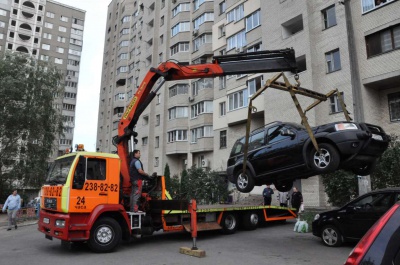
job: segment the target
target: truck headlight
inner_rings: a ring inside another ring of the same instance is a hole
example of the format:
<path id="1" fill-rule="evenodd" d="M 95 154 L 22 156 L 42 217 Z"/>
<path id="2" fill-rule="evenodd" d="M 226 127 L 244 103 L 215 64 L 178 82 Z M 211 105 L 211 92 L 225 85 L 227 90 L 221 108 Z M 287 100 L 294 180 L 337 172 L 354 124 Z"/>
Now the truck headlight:
<path id="1" fill-rule="evenodd" d="M 319 213 L 318 215 L 317 213 L 314 218 L 314 221 L 319 219 L 320 217 Z"/>
<path id="2" fill-rule="evenodd" d="M 65 227 L 65 220 L 56 220 L 55 225 L 58 227 Z"/>

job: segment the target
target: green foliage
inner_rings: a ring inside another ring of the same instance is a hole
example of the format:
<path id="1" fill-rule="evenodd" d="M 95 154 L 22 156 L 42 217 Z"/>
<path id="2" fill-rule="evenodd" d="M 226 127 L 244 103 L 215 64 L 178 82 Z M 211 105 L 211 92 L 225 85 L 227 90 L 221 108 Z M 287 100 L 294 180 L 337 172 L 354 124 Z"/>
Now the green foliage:
<path id="1" fill-rule="evenodd" d="M 227 182 L 226 184 L 225 178 L 222 177 L 217 173 L 213 171 L 205 170 L 202 168 L 192 167 L 187 171 L 187 175 L 182 174 L 181 181 L 181 196 L 184 198 L 189 199 L 193 198 L 197 200 L 198 204 L 212 204 L 220 202 L 225 201 L 228 195 Z"/>
<path id="2" fill-rule="evenodd" d="M 62 75 L 56 68 L 43 62 L 38 61 L 32 57 L 17 53 L 6 53 L 0 61 L 0 140 L 0 188 L 0 200 L 8 195 L 12 186 L 25 187 L 41 187 L 47 168 L 47 160 L 53 151 L 56 137 L 62 133 L 63 128 L 61 112 L 52 107 L 56 96 L 60 104 L 64 93 L 60 82 Z"/>
<path id="3" fill-rule="evenodd" d="M 166 187 L 171 187 L 171 182 L 170 171 L 168 163 L 166 163 L 164 170 L 164 176 L 166 184 Z"/>
<path id="4" fill-rule="evenodd" d="M 374 172 L 370 175 L 371 179 L 371 185 L 373 190 L 382 188 L 391 187 L 396 187 L 400 186 L 400 142 L 398 136 L 393 135 L 391 138 L 392 140 L 390 143 L 389 147 L 383 154 L 380 159 Z"/>
<path id="5" fill-rule="evenodd" d="M 343 170 L 339 170 L 332 173 L 322 175 L 323 185 L 324 183 L 325 191 L 329 198 L 328 202 L 329 202 L 334 206 L 341 206 L 348 202 L 353 198 L 358 196 L 358 181 L 357 177 L 352 173 Z"/>

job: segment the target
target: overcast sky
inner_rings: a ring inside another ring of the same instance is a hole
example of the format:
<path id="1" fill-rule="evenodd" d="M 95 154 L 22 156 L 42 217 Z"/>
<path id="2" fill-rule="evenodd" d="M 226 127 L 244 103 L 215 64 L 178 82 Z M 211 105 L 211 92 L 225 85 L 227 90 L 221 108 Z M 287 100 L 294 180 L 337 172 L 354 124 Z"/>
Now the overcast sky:
<path id="1" fill-rule="evenodd" d="M 76 111 L 76 115 L 74 135 L 73 145 L 80 143 L 84 144 L 86 151 L 95 151 L 98 113 L 98 109 L 103 53 L 104 37 L 107 14 L 107 8 L 111 0 L 54 0 L 67 5 L 78 8 L 86 11 L 83 41 L 83 50 L 81 60 L 79 78 L 79 82 Z"/>

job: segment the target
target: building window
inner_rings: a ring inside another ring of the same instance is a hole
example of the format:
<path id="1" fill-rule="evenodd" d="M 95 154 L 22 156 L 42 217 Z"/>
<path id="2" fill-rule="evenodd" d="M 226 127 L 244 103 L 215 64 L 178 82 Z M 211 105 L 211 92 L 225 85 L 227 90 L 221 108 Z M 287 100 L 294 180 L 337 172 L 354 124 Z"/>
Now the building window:
<path id="1" fill-rule="evenodd" d="M 220 149 L 228 147 L 227 146 L 227 131 L 225 130 L 221 131 L 220 132 Z"/>
<path id="2" fill-rule="evenodd" d="M 210 13 L 204 13 L 198 17 L 193 21 L 194 29 L 198 29 L 202 24 L 208 21 L 214 21 L 214 13 L 208 12 Z"/>
<path id="3" fill-rule="evenodd" d="M 219 103 L 219 113 L 221 117 L 226 115 L 226 102 L 223 102 Z"/>
<path id="4" fill-rule="evenodd" d="M 129 22 L 130 20 L 130 16 L 125 16 L 121 19 L 121 23 Z"/>
<path id="5" fill-rule="evenodd" d="M 252 79 L 247 82 L 248 90 L 249 97 L 250 97 L 254 94 L 261 88 L 262 82 L 262 76 L 259 76 L 259 77 Z"/>
<path id="6" fill-rule="evenodd" d="M 51 23 L 45 22 L 45 25 L 43 25 L 47 28 L 53 29 L 51 28 L 53 28 L 53 24 Z"/>
<path id="7" fill-rule="evenodd" d="M 74 18 L 72 20 L 73 25 L 74 24 L 75 24 L 79 25 L 84 26 L 84 21 L 80 19 Z"/>
<path id="8" fill-rule="evenodd" d="M 213 102 L 211 101 L 203 101 L 196 104 L 192 105 L 191 106 L 191 117 L 192 119 L 195 118 L 201 114 L 208 113 L 213 113 Z"/>
<path id="9" fill-rule="evenodd" d="M 75 109 L 75 105 L 71 104 L 68 104 L 64 103 L 63 106 L 63 110 L 65 110 L 74 111 Z"/>
<path id="10" fill-rule="evenodd" d="M 227 23 L 234 22 L 238 21 L 244 17 L 244 8 L 243 3 L 232 10 L 228 12 L 226 16 L 227 18 Z"/>
<path id="11" fill-rule="evenodd" d="M 246 32 L 247 32 L 259 26 L 260 26 L 260 11 L 258 10 L 250 15 L 250 16 L 246 18 Z"/>
<path id="12" fill-rule="evenodd" d="M 68 22 L 68 17 L 64 16 L 60 16 L 60 20 L 64 22 Z"/>
<path id="13" fill-rule="evenodd" d="M 6 16 L 7 15 L 7 11 L 0 9 L 0 15 L 2 16 Z"/>
<path id="14" fill-rule="evenodd" d="M 186 11 L 190 11 L 190 3 L 182 3 L 178 5 L 172 10 L 172 17 L 176 16 L 178 13 Z"/>
<path id="15" fill-rule="evenodd" d="M 172 37 L 176 35 L 181 32 L 190 31 L 190 22 L 181 22 L 177 24 L 172 27 L 171 32 Z"/>
<path id="16" fill-rule="evenodd" d="M 50 18 L 54 18 L 55 14 L 51 12 L 46 12 L 46 16 Z"/>
<path id="17" fill-rule="evenodd" d="M 200 6 L 205 2 L 210 1 L 214 1 L 212 0 L 195 0 L 193 1 L 194 9 L 195 10 L 199 9 Z"/>
<path id="18" fill-rule="evenodd" d="M 388 94 L 388 101 L 389 109 L 390 121 L 393 122 L 400 121 L 400 92 L 395 92 L 397 93 Z"/>
<path id="19" fill-rule="evenodd" d="M 83 36 L 83 31 L 81 30 L 76 29 L 72 28 L 71 29 L 71 34 L 80 35 L 78 36 Z"/>
<path id="20" fill-rule="evenodd" d="M 191 129 L 191 143 L 197 143 L 197 140 L 201 138 L 209 137 L 213 137 L 213 126 L 201 126 L 203 127 L 194 128 L 196 129 Z"/>
<path id="21" fill-rule="evenodd" d="M 120 32 L 120 37 L 124 35 L 130 34 L 129 33 L 129 28 L 123 28 Z"/>
<path id="22" fill-rule="evenodd" d="M 56 48 L 56 52 L 60 53 L 64 53 L 64 48 L 58 47 Z"/>
<path id="23" fill-rule="evenodd" d="M 156 114 L 156 119 L 155 126 L 159 126 L 160 124 L 160 114 L 158 114 L 157 116 Z"/>
<path id="24" fill-rule="evenodd" d="M 221 90 L 226 88 L 226 76 L 220 76 L 219 79 L 219 89 Z"/>
<path id="25" fill-rule="evenodd" d="M 169 96 L 170 98 L 175 96 L 178 95 L 188 94 L 189 86 L 189 84 L 177 84 L 169 88 Z"/>
<path id="26" fill-rule="evenodd" d="M 219 3 L 219 13 L 220 15 L 224 13 L 226 10 L 226 3 L 225 1 L 221 1 L 223 2 Z"/>
<path id="27" fill-rule="evenodd" d="M 62 64 L 63 63 L 63 59 L 57 58 L 55 58 L 55 63 L 58 64 Z"/>
<path id="28" fill-rule="evenodd" d="M 42 49 L 46 50 L 50 50 L 50 45 L 46 44 L 42 44 Z"/>
<path id="29" fill-rule="evenodd" d="M 322 14 L 324 22 L 324 29 L 327 29 L 331 27 L 336 25 L 337 24 L 336 19 L 335 9 L 335 5 L 334 5 L 322 10 Z"/>
<path id="30" fill-rule="evenodd" d="M 76 56 L 80 56 L 81 55 L 81 51 L 78 51 L 73 49 L 69 49 L 69 54 L 76 55 Z"/>
<path id="31" fill-rule="evenodd" d="M 200 37 L 196 38 L 193 42 L 193 51 L 198 51 L 201 46 L 207 43 L 212 43 L 212 34 L 202 34 Z"/>
<path id="32" fill-rule="evenodd" d="M 394 0 L 361 0 L 362 8 L 362 12 L 364 13 L 368 12 L 377 8 L 379 8 L 391 2 L 396 1 Z"/>
<path id="33" fill-rule="evenodd" d="M 340 70 L 341 68 L 340 54 L 339 49 L 336 49 L 325 54 L 327 66 L 327 73 L 329 73 Z"/>
<path id="34" fill-rule="evenodd" d="M 245 32 L 244 30 L 232 36 L 227 39 L 227 50 L 232 50 L 230 49 L 242 47 L 246 45 L 246 37 Z"/>
<path id="35" fill-rule="evenodd" d="M 177 53 L 180 52 L 188 52 L 189 50 L 189 42 L 180 42 L 176 44 L 172 46 L 171 45 L 170 51 L 171 49 L 171 56 L 172 56 Z"/>
<path id="36" fill-rule="evenodd" d="M 225 25 L 222 25 L 218 27 L 218 35 L 219 39 L 220 37 L 224 37 L 226 34 L 225 29 Z"/>
<path id="37" fill-rule="evenodd" d="M 66 27 L 60 26 L 59 27 L 59 31 L 62 32 L 66 32 L 67 31 Z"/>
<path id="38" fill-rule="evenodd" d="M 212 89 L 214 85 L 214 79 L 212 78 L 202 78 L 196 81 L 192 82 L 192 95 L 194 96 L 198 95 L 199 91 L 200 91 L 204 89 Z"/>
<path id="39" fill-rule="evenodd" d="M 49 60 L 49 56 L 47 55 L 40 55 L 40 60 L 44 61 L 48 61 Z"/>
<path id="40" fill-rule="evenodd" d="M 176 131 L 171 131 L 167 133 L 168 138 L 168 142 L 171 143 L 177 141 L 187 141 L 187 130 L 174 130 Z"/>
<path id="41" fill-rule="evenodd" d="M 155 148 L 159 148 L 159 144 L 160 140 L 159 142 L 159 136 L 156 136 L 155 139 Z"/>
<path id="42" fill-rule="evenodd" d="M 43 33 L 43 38 L 47 39 L 51 39 L 52 38 L 52 34 L 48 33 Z"/>
<path id="43" fill-rule="evenodd" d="M 0 22 L 0 28 L 4 28 L 5 26 L 5 22 L 1 21 Z"/>
<path id="44" fill-rule="evenodd" d="M 178 118 L 181 118 L 188 117 L 188 107 L 175 107 L 168 109 L 168 119 L 170 120 Z"/>
<path id="45" fill-rule="evenodd" d="M 76 39 L 70 38 L 70 43 L 73 44 L 80 46 L 82 46 L 83 43 L 82 40 L 78 40 Z"/>
<path id="46" fill-rule="evenodd" d="M 161 94 L 157 94 L 156 99 L 156 104 L 160 104 L 161 102 Z"/>
<path id="47" fill-rule="evenodd" d="M 155 157 L 154 166 L 154 167 L 158 167 L 159 165 L 159 157 Z"/>
<path id="48" fill-rule="evenodd" d="M 143 137 L 142 140 L 142 145 L 144 146 L 148 144 L 148 137 Z"/>
<path id="49" fill-rule="evenodd" d="M 367 56 L 369 57 L 380 54 L 400 48 L 400 25 L 395 25 L 395 26 L 388 28 L 370 35 L 366 36 L 367 52 Z"/>
<path id="50" fill-rule="evenodd" d="M 58 36 L 57 39 L 58 43 L 59 42 L 65 43 L 66 39 L 65 37 Z"/>
<path id="51" fill-rule="evenodd" d="M 246 88 L 245 90 L 239 91 L 235 93 L 228 95 L 228 110 L 230 111 L 245 107 L 247 106 L 248 102 L 248 91 Z"/>
<path id="52" fill-rule="evenodd" d="M 330 114 L 338 113 L 339 112 L 343 112 L 343 111 L 342 107 L 338 98 L 338 94 L 337 96 L 336 94 L 330 97 Z M 344 100 L 344 96 L 343 92 L 340 92 L 343 100 Z"/>
<path id="53" fill-rule="evenodd" d="M 114 101 L 118 101 L 126 99 L 125 98 L 125 93 L 117 93 L 114 98 Z"/>

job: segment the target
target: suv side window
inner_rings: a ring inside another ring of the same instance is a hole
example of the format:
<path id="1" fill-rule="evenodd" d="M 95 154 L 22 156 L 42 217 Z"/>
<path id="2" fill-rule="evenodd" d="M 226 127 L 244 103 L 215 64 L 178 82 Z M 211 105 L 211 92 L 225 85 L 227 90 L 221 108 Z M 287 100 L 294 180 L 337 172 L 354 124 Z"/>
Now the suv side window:
<path id="1" fill-rule="evenodd" d="M 290 138 L 287 136 L 283 136 L 280 134 L 280 130 L 284 127 L 282 126 L 276 126 L 269 129 L 268 130 L 267 136 L 268 138 L 268 144 L 272 144 L 273 143 L 278 142 L 287 138 Z"/>
<path id="2" fill-rule="evenodd" d="M 264 130 L 261 131 L 251 136 L 250 140 L 249 145 L 248 151 L 250 151 L 258 148 L 264 145 Z"/>

